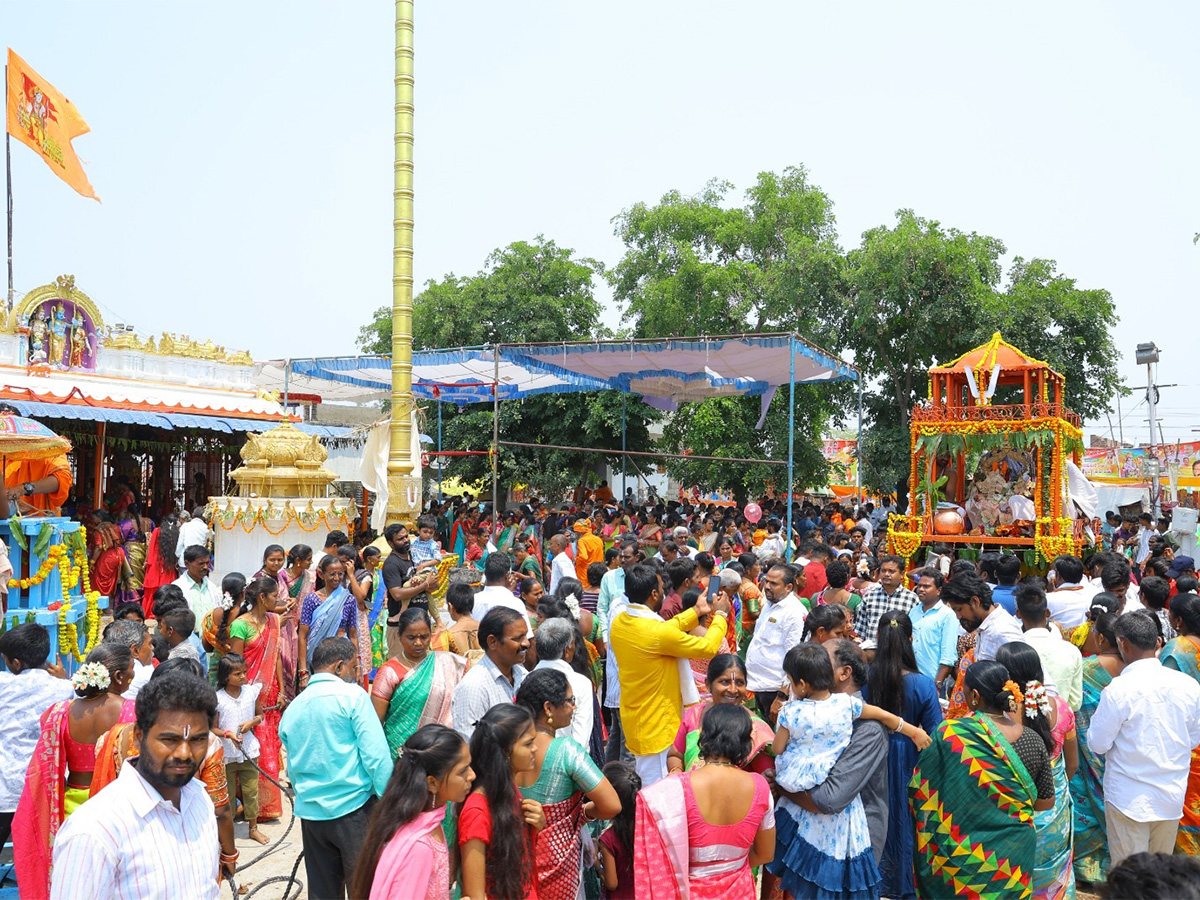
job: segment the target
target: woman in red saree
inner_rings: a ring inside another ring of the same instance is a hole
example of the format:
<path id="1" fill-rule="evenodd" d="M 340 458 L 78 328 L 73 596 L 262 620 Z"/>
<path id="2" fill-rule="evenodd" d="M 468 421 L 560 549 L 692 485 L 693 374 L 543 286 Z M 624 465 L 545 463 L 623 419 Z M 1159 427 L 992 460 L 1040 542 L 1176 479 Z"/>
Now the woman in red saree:
<path id="1" fill-rule="evenodd" d="M 143 579 L 143 611 L 147 619 L 153 618 L 153 604 L 154 594 L 158 587 L 173 583 L 179 576 L 179 561 L 175 552 L 178 537 L 179 523 L 176 516 L 168 514 L 149 535 L 146 550 L 146 561 Z"/>
<path id="2" fill-rule="evenodd" d="M 259 765 L 261 770 L 277 782 L 280 776 L 281 746 L 278 729 L 281 716 L 287 701 L 283 694 L 283 676 L 279 616 L 275 613 L 278 585 L 276 578 L 264 576 L 255 579 L 247 586 L 242 606 L 244 613 L 238 616 L 230 627 L 231 652 L 242 654 L 246 660 L 248 677 L 255 683 L 262 685 L 261 698 L 264 710 L 264 721 L 253 730 L 260 745 Z M 282 799 L 278 786 L 266 777 L 259 780 L 259 822 L 282 817 Z"/>
<path id="3" fill-rule="evenodd" d="M 91 563 L 90 576 L 92 587 L 103 595 L 110 597 L 113 601 L 123 601 L 125 593 L 123 571 L 127 559 L 123 546 L 124 540 L 119 528 L 111 522 L 101 522 L 92 527 L 95 538 L 94 555 Z"/>
<path id="4" fill-rule="evenodd" d="M 12 824 L 14 855 L 22 900 L 41 900 L 50 896 L 51 852 L 57 832 L 65 818 L 87 799 L 96 761 L 96 741 L 117 724 L 134 720 L 134 701 L 120 698 L 133 678 L 133 657 L 128 647 L 103 643 L 94 649 L 73 679 L 79 699 L 59 701 L 41 716 L 41 733 L 27 771 L 25 784 Z"/>

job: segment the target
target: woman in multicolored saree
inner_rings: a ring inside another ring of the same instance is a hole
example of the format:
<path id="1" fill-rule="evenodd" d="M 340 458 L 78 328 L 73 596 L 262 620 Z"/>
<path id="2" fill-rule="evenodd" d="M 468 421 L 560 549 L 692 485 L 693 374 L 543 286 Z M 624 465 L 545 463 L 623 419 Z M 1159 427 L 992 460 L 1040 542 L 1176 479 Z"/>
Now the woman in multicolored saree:
<path id="1" fill-rule="evenodd" d="M 276 613 L 278 592 L 278 580 L 268 575 L 256 578 L 246 587 L 240 613 L 229 627 L 231 652 L 244 656 L 250 681 L 263 686 L 260 696 L 264 711 L 264 721 L 253 730 L 260 745 L 259 765 L 263 772 L 278 782 L 280 775 L 282 748 L 278 729 L 282 713 L 287 704 L 283 691 L 284 676 L 280 648 L 280 630 L 279 617 Z M 282 817 L 282 800 L 279 787 L 267 778 L 259 778 L 259 822 Z"/>
<path id="2" fill-rule="evenodd" d="M 1089 636 L 1095 647 L 1095 656 L 1085 657 L 1083 665 L 1083 696 L 1080 709 L 1076 713 L 1076 725 L 1079 765 L 1069 784 L 1074 806 L 1074 869 L 1077 882 L 1099 884 L 1106 882 L 1110 861 L 1104 805 L 1103 781 L 1105 758 L 1089 749 L 1087 736 L 1091 719 L 1099 704 L 1102 692 L 1123 669 L 1124 664 L 1116 645 L 1114 630 L 1118 615 L 1115 611 L 1099 614 L 1090 621 Z"/>
<path id="3" fill-rule="evenodd" d="M 916 832 L 915 876 L 918 897 L 944 897 L 970 893 L 986 900 L 1029 897 L 1036 856 L 1035 810 L 1053 807 L 1053 779 L 1042 740 L 1015 719 L 1017 688 L 1002 665 L 991 660 L 975 663 L 965 672 L 965 697 L 969 715 L 942 721 L 932 744 L 922 751 L 908 789 Z M 1022 758 L 1026 753 L 1031 762 L 1037 761 L 1038 776 L 1033 775 Z M 1030 745 L 1024 755 L 1013 743 L 1018 741 Z"/>
<path id="4" fill-rule="evenodd" d="M 711 701 L 689 707 L 685 710 L 674 743 L 668 750 L 668 770 L 673 773 L 696 769 L 703 764 L 699 756 L 699 739 L 703 714 L 711 705 L 724 704 L 742 706 L 747 696 L 747 673 L 744 661 L 734 653 L 721 653 L 709 661 L 706 677 L 707 692 L 711 695 Z M 764 775 L 774 771 L 774 758 L 770 752 L 775 733 L 765 721 L 751 712 L 752 729 L 751 733 L 752 745 L 751 752 L 742 765 L 743 769 Z"/>
<path id="5" fill-rule="evenodd" d="M 1171 624 L 1178 636 L 1169 641 L 1159 655 L 1163 665 L 1185 673 L 1200 683 L 1200 598 L 1190 593 L 1177 595 L 1170 600 L 1169 612 Z M 1193 750 L 1183 812 L 1176 841 L 1175 852 L 1193 856 L 1200 855 L 1200 747 Z"/>
<path id="6" fill-rule="evenodd" d="M 379 668 L 371 690 L 371 700 L 383 726 L 390 750 L 395 755 L 407 739 L 423 725 L 433 723 L 452 726 L 451 697 L 465 670 L 465 658 L 449 651 L 430 651 L 432 622 L 427 612 L 421 607 L 409 607 L 400 616 L 397 627 L 400 634 L 399 653 Z"/>
<path id="7" fill-rule="evenodd" d="M 1044 676 L 1040 657 L 1032 646 L 1023 642 L 1010 642 L 1000 646 L 996 660 L 1004 665 L 1025 694 L 1020 707 L 1025 727 L 1037 731 L 1047 745 L 1054 779 L 1055 801 L 1052 809 L 1035 813 L 1037 853 L 1032 882 L 1033 897 L 1037 900 L 1063 900 L 1077 896 L 1072 862 L 1074 809 L 1068 783 L 1079 765 L 1075 717 L 1064 697 L 1049 694 L 1043 683 Z"/>
<path id="8" fill-rule="evenodd" d="M 114 725 L 133 721 L 135 701 L 121 699 L 133 678 L 133 657 L 128 646 L 103 643 L 94 648 L 73 678 L 78 699 L 59 701 L 41 716 L 41 732 L 27 771 L 25 783 L 12 824 L 15 863 L 22 897 L 49 897 L 51 851 L 57 831 L 66 817 L 87 800 L 96 763 L 96 744 Z"/>
<path id="9" fill-rule="evenodd" d="M 297 634 L 299 609 L 304 599 L 315 590 L 315 573 L 311 571 L 313 552 L 310 546 L 298 544 L 292 547 L 287 554 L 284 568 L 278 573 L 285 586 L 288 598 L 284 607 L 277 610 L 280 620 L 280 639 L 284 678 L 284 695 L 289 702 L 294 698 L 297 691 L 298 669 L 298 638 Z"/>
<path id="10" fill-rule="evenodd" d="M 535 763 L 533 771 L 517 774 L 517 784 L 523 797 L 542 803 L 546 826 L 538 835 L 534 850 L 537 897 L 541 900 L 575 900 L 580 895 L 584 825 L 587 821 L 611 818 L 620 812 L 621 804 L 614 788 L 593 761 L 584 747 L 570 737 L 556 737 L 557 730 L 571 725 L 577 703 L 586 699 L 576 697 L 565 674 L 555 669 L 537 669 L 526 676 L 517 693 L 516 702 L 534 715 L 535 738 L 534 749 Z"/>

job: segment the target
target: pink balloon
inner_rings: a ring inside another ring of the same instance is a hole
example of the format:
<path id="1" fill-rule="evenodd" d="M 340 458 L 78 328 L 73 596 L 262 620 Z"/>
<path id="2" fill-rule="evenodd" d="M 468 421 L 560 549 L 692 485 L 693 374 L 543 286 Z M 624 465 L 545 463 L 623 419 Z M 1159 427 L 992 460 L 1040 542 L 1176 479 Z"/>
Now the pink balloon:
<path id="1" fill-rule="evenodd" d="M 757 503 L 751 502 L 744 507 L 744 514 L 747 520 L 752 523 L 758 523 L 762 516 L 762 509 Z"/>

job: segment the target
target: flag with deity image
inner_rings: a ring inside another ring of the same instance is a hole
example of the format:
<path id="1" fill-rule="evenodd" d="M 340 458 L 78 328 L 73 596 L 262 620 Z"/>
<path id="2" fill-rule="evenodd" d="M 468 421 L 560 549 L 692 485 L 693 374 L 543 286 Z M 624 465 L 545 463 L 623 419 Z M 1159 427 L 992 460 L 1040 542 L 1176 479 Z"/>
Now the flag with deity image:
<path id="1" fill-rule="evenodd" d="M 60 178 L 82 195 L 99 201 L 71 144 L 72 139 L 88 132 L 89 128 L 72 103 L 51 85 L 9 48 L 7 70 L 6 111 L 7 132 L 35 151 Z"/>

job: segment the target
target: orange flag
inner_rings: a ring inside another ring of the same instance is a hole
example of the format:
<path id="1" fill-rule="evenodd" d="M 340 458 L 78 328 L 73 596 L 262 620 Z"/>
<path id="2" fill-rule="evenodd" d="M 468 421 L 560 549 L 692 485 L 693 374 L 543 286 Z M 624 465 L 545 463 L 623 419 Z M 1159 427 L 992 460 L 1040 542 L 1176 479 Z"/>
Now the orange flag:
<path id="1" fill-rule="evenodd" d="M 60 178 L 82 195 L 98 200 L 71 145 L 71 140 L 91 130 L 71 103 L 9 48 L 8 53 L 6 115 L 8 133 L 33 149 Z"/>

